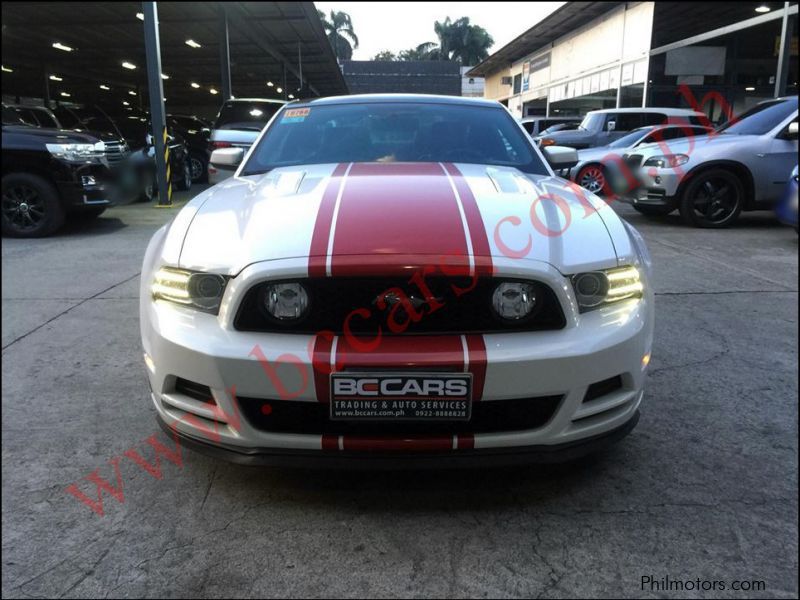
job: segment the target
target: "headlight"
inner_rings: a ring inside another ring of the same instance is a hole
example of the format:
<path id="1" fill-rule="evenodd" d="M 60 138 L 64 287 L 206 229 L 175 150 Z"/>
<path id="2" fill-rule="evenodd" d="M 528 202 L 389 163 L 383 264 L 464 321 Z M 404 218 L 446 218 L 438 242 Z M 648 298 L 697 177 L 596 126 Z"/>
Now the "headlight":
<path id="1" fill-rule="evenodd" d="M 307 312 L 310 303 L 307 291 L 301 283 L 276 283 L 266 285 L 262 293 L 261 302 L 264 309 L 269 316 L 279 321 L 286 322 L 293 322 L 303 317 Z"/>
<path id="2" fill-rule="evenodd" d="M 97 162 L 102 156 L 105 150 L 105 146 L 103 142 L 98 142 L 95 144 L 46 144 L 47 150 L 55 157 L 70 162 Z"/>
<path id="3" fill-rule="evenodd" d="M 537 305 L 536 287 L 532 284 L 520 282 L 503 282 L 496 287 L 492 297 L 492 306 L 496 314 L 503 319 L 516 321 L 528 317 Z"/>
<path id="4" fill-rule="evenodd" d="M 169 268 L 161 268 L 156 274 L 152 287 L 153 298 L 164 300 L 184 305 L 215 314 L 218 312 L 227 281 L 226 277 L 216 274 L 201 273 Z"/>
<path id="5" fill-rule="evenodd" d="M 585 312 L 606 304 L 630 298 L 638 298 L 642 297 L 644 289 L 640 278 L 640 274 L 637 268 L 633 266 L 626 266 L 620 268 L 576 274 L 571 278 L 579 306 L 580 312 Z"/>
<path id="6" fill-rule="evenodd" d="M 667 154 L 669 155 L 658 156 L 654 156 L 646 160 L 644 164 L 645 167 L 670 168 L 674 168 L 682 165 L 689 161 L 689 156 L 684 154 Z"/>

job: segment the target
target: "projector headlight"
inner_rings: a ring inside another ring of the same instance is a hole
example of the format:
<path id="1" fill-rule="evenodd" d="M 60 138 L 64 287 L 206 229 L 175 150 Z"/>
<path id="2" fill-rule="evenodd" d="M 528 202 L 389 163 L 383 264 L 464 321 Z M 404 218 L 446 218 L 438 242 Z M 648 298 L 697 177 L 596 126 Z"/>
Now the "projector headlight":
<path id="1" fill-rule="evenodd" d="M 47 150 L 55 157 L 68 162 L 84 163 L 85 162 L 99 162 L 103 155 L 105 150 L 105 145 L 102 141 L 95 144 L 72 143 L 58 144 L 46 144 Z"/>
<path id="2" fill-rule="evenodd" d="M 214 314 L 218 313 L 221 301 L 227 282 L 227 278 L 221 275 L 188 271 L 170 268 L 162 268 L 156 273 L 152 287 L 153 298 L 157 300 L 164 300 L 183 305 Z"/>
<path id="3" fill-rule="evenodd" d="M 288 323 L 295 322 L 306 315 L 310 304 L 308 293 L 302 284 L 291 282 L 269 284 L 265 286 L 261 295 L 261 303 L 263 308 L 270 317 L 281 322 Z"/>
<path id="4" fill-rule="evenodd" d="M 607 304 L 630 298 L 641 298 L 644 290 L 638 269 L 632 265 L 619 268 L 575 274 L 571 279 L 579 306 L 580 312 L 585 312 Z"/>
<path id="5" fill-rule="evenodd" d="M 518 282 L 502 282 L 495 289 L 492 296 L 492 306 L 496 314 L 504 320 L 513 321 L 518 321 L 527 317 L 532 313 L 537 304 L 537 298 L 536 289 L 534 285 L 530 283 Z"/>
<path id="6" fill-rule="evenodd" d="M 658 156 L 654 156 L 647 159 L 644 164 L 645 167 L 670 168 L 674 168 L 682 165 L 689 161 L 689 156 L 684 154 L 667 154 L 669 155 Z"/>

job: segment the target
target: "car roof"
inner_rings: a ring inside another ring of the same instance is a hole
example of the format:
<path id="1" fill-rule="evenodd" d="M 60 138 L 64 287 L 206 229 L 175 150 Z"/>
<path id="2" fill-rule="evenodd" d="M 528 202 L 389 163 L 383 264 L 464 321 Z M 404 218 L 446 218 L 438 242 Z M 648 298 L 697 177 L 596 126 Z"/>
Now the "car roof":
<path id="1" fill-rule="evenodd" d="M 694 116 L 705 115 L 702 112 L 690 109 L 649 107 L 639 108 L 619 108 L 601 109 L 589 111 L 588 114 L 629 113 L 653 113 L 664 114 L 668 116 Z"/>
<path id="2" fill-rule="evenodd" d="M 486 107 L 498 108 L 502 106 L 499 102 L 482 98 L 421 94 L 401 94 L 360 94 L 344 96 L 336 96 L 293 101 L 291 106 L 312 106 L 373 103 L 416 103 L 485 106 Z"/>
<path id="3" fill-rule="evenodd" d="M 287 102 L 283 100 L 275 99 L 253 98 L 230 98 L 232 99 L 225 100 L 224 103 L 237 102 L 261 102 L 281 104 L 286 104 Z"/>

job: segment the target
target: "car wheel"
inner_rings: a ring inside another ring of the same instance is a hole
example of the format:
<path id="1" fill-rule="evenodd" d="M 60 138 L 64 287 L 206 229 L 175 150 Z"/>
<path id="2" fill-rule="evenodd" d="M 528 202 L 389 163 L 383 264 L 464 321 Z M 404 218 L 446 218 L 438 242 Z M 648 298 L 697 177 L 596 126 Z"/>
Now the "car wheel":
<path id="1" fill-rule="evenodd" d="M 49 235 L 61 227 L 65 220 L 65 211 L 54 186 L 42 177 L 27 173 L 12 173 L 2 178 L 2 234 L 11 237 L 40 237 Z"/>
<path id="2" fill-rule="evenodd" d="M 713 169 L 693 176 L 682 195 L 680 205 L 680 212 L 683 218 L 687 223 L 696 227 L 711 228 L 720 228 L 729 226 L 737 219 L 742 209 L 744 200 L 744 188 L 739 178 L 732 172 L 722 169 Z"/>
<path id="3" fill-rule="evenodd" d="M 656 216 L 666 216 L 674 211 L 674 207 L 668 206 L 658 206 L 636 205 L 634 203 L 633 208 L 643 215 L 655 217 Z"/>
<path id="4" fill-rule="evenodd" d="M 190 189 L 193 181 L 191 169 L 189 160 L 184 162 L 183 171 L 183 175 L 180 179 L 176 184 L 177 189 L 181 191 L 186 191 Z"/>
<path id="5" fill-rule="evenodd" d="M 189 159 L 191 174 L 192 183 L 198 183 L 204 181 L 207 176 L 207 172 L 206 161 L 198 155 L 194 154 L 195 155 L 190 155 Z"/>
<path id="6" fill-rule="evenodd" d="M 579 172 L 576 178 L 576 182 L 582 187 L 588 191 L 595 194 L 600 194 L 605 192 L 607 187 L 607 181 L 603 167 L 599 165 L 589 165 L 582 168 Z"/>

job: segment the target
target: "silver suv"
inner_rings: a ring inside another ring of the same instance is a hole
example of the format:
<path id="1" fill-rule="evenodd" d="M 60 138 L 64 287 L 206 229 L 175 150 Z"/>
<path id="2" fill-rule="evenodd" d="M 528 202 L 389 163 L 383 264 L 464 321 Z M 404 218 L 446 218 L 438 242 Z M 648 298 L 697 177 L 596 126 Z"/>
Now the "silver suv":
<path id="1" fill-rule="evenodd" d="M 249 149 L 260 133 L 272 117 L 286 102 L 279 100 L 248 98 L 237 98 L 224 102 L 217 116 L 210 138 L 211 151 L 222 148 L 238 148 Z M 214 184 L 225 179 L 233 174 L 234 170 L 224 168 L 224 166 L 209 164 L 208 172 L 209 176 L 209 183 Z"/>
<path id="2" fill-rule="evenodd" d="M 597 110 L 588 112 L 577 130 L 559 131 L 537 138 L 537 143 L 542 147 L 553 145 L 564 146 L 581 149 L 605 146 L 626 134 L 643 126 L 673 124 L 706 125 L 709 121 L 703 113 L 687 109 L 665 108 L 621 108 Z"/>
<path id="3" fill-rule="evenodd" d="M 772 209 L 780 197 L 797 162 L 798 146 L 798 100 L 797 96 L 761 102 L 709 135 L 642 146 L 622 157 L 642 185 L 627 198 L 639 212 L 648 215 L 663 215 L 678 209 L 686 222 L 697 227 L 725 227 L 734 222 L 742 210 Z"/>

